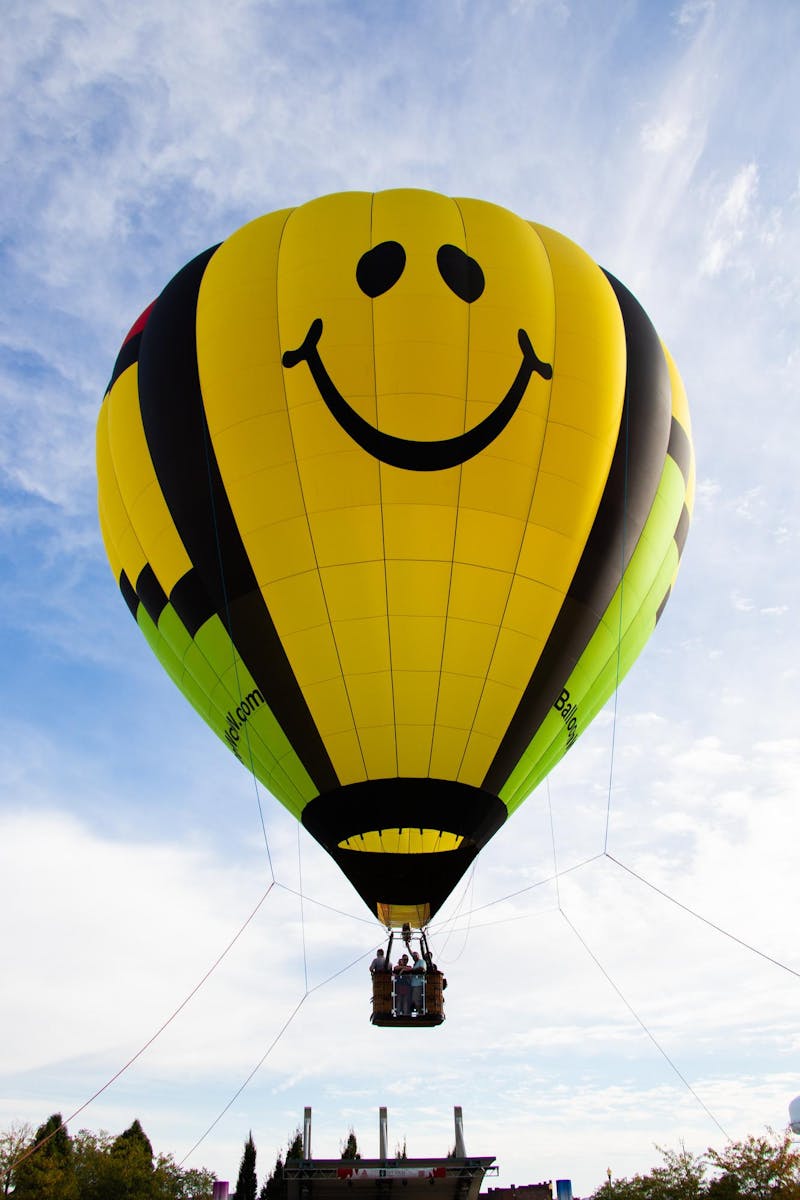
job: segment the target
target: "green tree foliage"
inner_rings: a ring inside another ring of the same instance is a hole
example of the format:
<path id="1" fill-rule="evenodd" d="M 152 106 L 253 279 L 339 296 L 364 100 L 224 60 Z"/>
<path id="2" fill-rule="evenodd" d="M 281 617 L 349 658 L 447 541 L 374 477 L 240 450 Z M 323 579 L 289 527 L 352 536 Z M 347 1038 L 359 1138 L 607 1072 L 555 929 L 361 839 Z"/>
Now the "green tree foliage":
<path id="1" fill-rule="evenodd" d="M 234 1196 L 235 1200 L 257 1200 L 256 1149 L 251 1131 L 245 1143 Z"/>
<path id="2" fill-rule="evenodd" d="M 285 1174 L 284 1161 L 279 1151 L 276 1161 L 275 1166 L 266 1179 L 259 1193 L 258 1200 L 286 1200 L 287 1192 L 287 1186 Z M 303 1154 L 303 1139 L 299 1127 L 290 1138 L 286 1153 L 286 1161 L 293 1160 L 302 1160 Z"/>
<path id="3" fill-rule="evenodd" d="M 299 1127 L 295 1132 L 288 1146 L 286 1157 L 287 1159 L 298 1159 L 302 1160 L 303 1156 L 303 1139 Z"/>
<path id="4" fill-rule="evenodd" d="M 117 1137 L 112 1146 L 112 1153 L 124 1155 L 131 1152 L 144 1161 L 149 1161 L 152 1165 L 153 1157 L 153 1148 L 138 1119 L 135 1119 L 129 1128 Z"/>
<path id="5" fill-rule="evenodd" d="M 214 1173 L 204 1168 L 195 1168 L 183 1170 L 176 1165 L 171 1156 L 159 1160 L 162 1168 L 171 1180 L 172 1191 L 169 1195 L 171 1200 L 213 1200 L 213 1187 L 216 1177 Z"/>
<path id="6" fill-rule="evenodd" d="M 16 1169 L 14 1200 L 80 1200 L 78 1185 L 73 1158 L 71 1141 L 62 1123 L 61 1114 L 54 1114 L 36 1130 L 33 1140 L 34 1144 L 43 1143 L 39 1148 L 22 1161 Z"/>
<path id="7" fill-rule="evenodd" d="M 154 1163 L 152 1146 L 137 1119 L 129 1128 L 115 1138 L 105 1133 L 95 1134 L 82 1130 L 73 1141 L 80 1200 L 162 1200 L 169 1200 L 173 1194 L 173 1179 L 164 1159 Z"/>
<path id="8" fill-rule="evenodd" d="M 719 1174 L 709 1187 L 709 1195 L 714 1200 L 794 1200 L 800 1196 L 800 1155 L 793 1146 L 791 1137 L 788 1133 L 779 1138 L 775 1135 L 758 1137 L 751 1136 L 743 1141 L 730 1143 L 720 1152 L 709 1149 L 707 1158 Z"/>
<path id="9" fill-rule="evenodd" d="M 286 1187 L 283 1160 L 279 1152 L 276 1161 L 275 1166 L 266 1179 L 259 1194 L 259 1200 L 283 1200 L 286 1194 Z"/>
<path id="10" fill-rule="evenodd" d="M 341 1159 L 347 1161 L 353 1161 L 360 1160 L 361 1156 L 358 1150 L 356 1135 L 352 1127 L 351 1127 L 347 1138 L 341 1152 Z"/>
<path id="11" fill-rule="evenodd" d="M 138 1120 L 115 1138 L 104 1132 L 96 1134 L 83 1129 L 72 1139 L 62 1127 L 60 1114 L 54 1114 L 28 1141 L 31 1146 L 52 1134 L 49 1140 L 14 1169 L 14 1190 L 5 1192 L 16 1200 L 161 1200 L 211 1200 L 215 1175 L 205 1170 L 182 1171 L 170 1156 L 160 1155 L 154 1160 L 152 1146 Z"/>
<path id="12" fill-rule="evenodd" d="M 658 1148 L 663 1161 L 647 1174 L 607 1181 L 594 1192 L 592 1200 L 800 1200 L 800 1152 L 793 1147 L 791 1136 L 768 1131 L 767 1135 L 728 1143 L 723 1152 L 709 1148 L 705 1155 L 693 1155 L 683 1147 L 677 1151 Z"/>
<path id="13" fill-rule="evenodd" d="M 11 1193 L 15 1178 L 14 1165 L 24 1152 L 27 1147 L 33 1144 L 33 1134 L 32 1127 L 27 1123 L 14 1123 L 7 1131 L 0 1131 L 0 1182 L 2 1186 L 2 1194 L 5 1198 Z"/>

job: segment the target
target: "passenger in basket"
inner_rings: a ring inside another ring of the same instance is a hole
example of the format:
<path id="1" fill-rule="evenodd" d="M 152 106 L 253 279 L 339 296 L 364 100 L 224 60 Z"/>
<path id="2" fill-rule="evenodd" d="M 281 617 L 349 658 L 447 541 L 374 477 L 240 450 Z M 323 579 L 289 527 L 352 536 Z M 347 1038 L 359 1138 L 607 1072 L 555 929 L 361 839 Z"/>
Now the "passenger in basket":
<path id="1" fill-rule="evenodd" d="M 410 982 L 410 998 L 412 1011 L 419 1016 L 423 1014 L 423 992 L 426 964 L 421 954 L 417 953 L 409 978 Z"/>
<path id="2" fill-rule="evenodd" d="M 410 973 L 412 969 L 409 963 L 408 955 L 402 955 L 394 969 L 396 1016 L 410 1016 L 411 996 L 411 977 Z"/>

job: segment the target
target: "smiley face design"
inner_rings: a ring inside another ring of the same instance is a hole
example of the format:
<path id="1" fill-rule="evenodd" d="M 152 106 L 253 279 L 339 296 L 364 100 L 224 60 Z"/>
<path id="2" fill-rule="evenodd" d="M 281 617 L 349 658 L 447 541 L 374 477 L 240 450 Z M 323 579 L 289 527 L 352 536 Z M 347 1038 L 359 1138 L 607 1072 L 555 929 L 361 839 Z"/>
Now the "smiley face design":
<path id="1" fill-rule="evenodd" d="M 518 328 L 517 337 L 521 356 L 516 374 L 506 393 L 487 416 L 464 433 L 448 438 L 423 441 L 399 437 L 378 429 L 355 410 L 340 392 L 325 366 L 319 347 L 324 331 L 324 319 L 315 316 L 298 348 L 283 353 L 282 363 L 288 370 L 305 361 L 321 397 L 342 429 L 366 452 L 386 464 L 406 470 L 436 471 L 454 467 L 481 453 L 506 427 L 516 411 L 533 375 L 538 374 L 545 380 L 552 379 L 552 365 L 538 358 L 526 329 Z M 364 252 L 358 261 L 354 275 L 359 288 L 369 300 L 377 301 L 399 283 L 406 267 L 406 250 L 397 240 L 385 240 Z M 436 264 L 441 283 L 459 300 L 468 305 L 479 302 L 485 290 L 485 275 L 478 261 L 456 245 L 445 243 L 436 252 Z"/>

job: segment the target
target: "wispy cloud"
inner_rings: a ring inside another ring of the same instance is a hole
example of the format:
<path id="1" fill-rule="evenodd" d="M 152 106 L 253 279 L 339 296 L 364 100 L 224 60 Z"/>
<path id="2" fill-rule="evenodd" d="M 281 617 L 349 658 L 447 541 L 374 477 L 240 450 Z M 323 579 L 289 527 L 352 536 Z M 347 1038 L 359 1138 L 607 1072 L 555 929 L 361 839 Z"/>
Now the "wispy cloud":
<path id="1" fill-rule="evenodd" d="M 752 162 L 740 168 L 726 189 L 706 234 L 706 248 L 700 264 L 701 271 L 710 275 L 716 275 L 726 264 L 745 237 L 748 224 L 758 192 L 758 167 Z"/>

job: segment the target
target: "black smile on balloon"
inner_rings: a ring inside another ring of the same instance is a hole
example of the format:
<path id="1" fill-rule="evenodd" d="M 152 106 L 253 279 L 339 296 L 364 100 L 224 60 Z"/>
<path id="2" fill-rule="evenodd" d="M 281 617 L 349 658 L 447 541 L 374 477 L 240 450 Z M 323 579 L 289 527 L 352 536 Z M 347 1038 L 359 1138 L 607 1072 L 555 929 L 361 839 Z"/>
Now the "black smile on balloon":
<path id="1" fill-rule="evenodd" d="M 359 415 L 342 396 L 328 374 L 317 348 L 323 331 L 323 319 L 315 318 L 300 346 L 283 354 L 282 362 L 287 369 L 306 361 L 322 399 L 342 429 L 365 451 L 386 464 L 403 469 L 423 471 L 443 470 L 460 464 L 480 453 L 501 433 L 517 410 L 532 375 L 538 372 L 546 381 L 552 378 L 552 365 L 539 360 L 525 330 L 517 330 L 522 362 L 505 396 L 489 415 L 476 426 L 456 437 L 432 441 L 419 441 L 397 437 L 380 431 Z M 398 281 L 405 265 L 405 252 L 398 242 L 386 241 L 366 252 L 359 261 L 356 276 L 360 289 L 373 299 L 387 291 Z M 483 293 L 484 274 L 476 261 L 454 245 L 443 245 L 437 253 L 437 264 L 443 280 L 454 293 L 467 303 L 472 303 Z"/>

